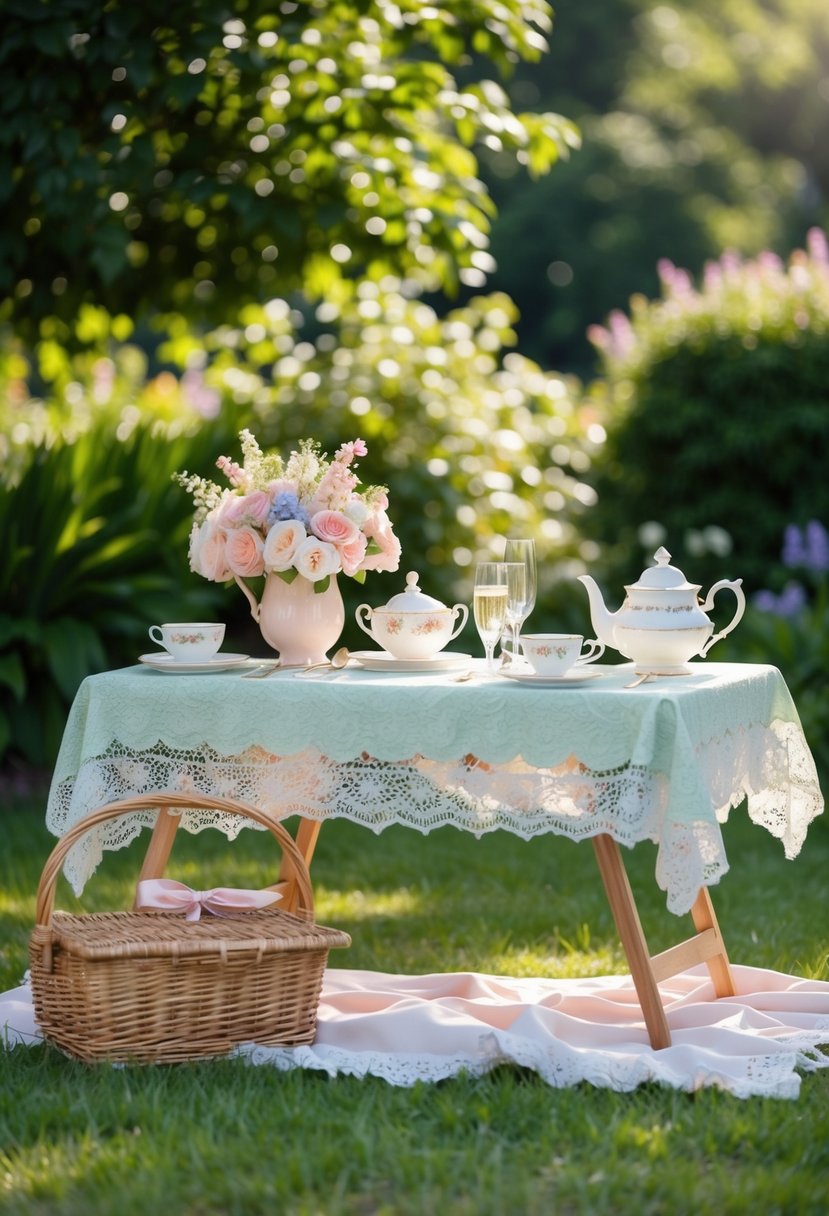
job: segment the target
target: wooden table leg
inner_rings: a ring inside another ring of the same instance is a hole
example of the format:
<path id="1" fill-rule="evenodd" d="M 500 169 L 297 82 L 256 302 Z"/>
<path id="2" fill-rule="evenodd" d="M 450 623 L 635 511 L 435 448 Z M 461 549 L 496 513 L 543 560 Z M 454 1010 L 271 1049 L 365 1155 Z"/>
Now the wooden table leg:
<path id="1" fill-rule="evenodd" d="M 698 936 L 710 938 L 713 949 L 704 959 L 714 986 L 717 997 L 732 996 L 737 994 L 724 941 L 717 920 L 708 888 L 702 887 L 692 908 L 691 913 Z"/>
<path id="2" fill-rule="evenodd" d="M 295 838 L 298 847 L 309 869 L 321 828 L 321 821 L 301 818 Z M 283 857 L 278 880 L 271 889 L 278 890 L 283 893 L 283 901 L 280 906 L 287 911 L 296 911 L 297 895 L 293 867 L 288 859 Z"/>
<path id="3" fill-rule="evenodd" d="M 691 911 L 696 932 L 693 936 L 654 956 L 650 956 L 619 846 L 609 835 L 592 838 L 596 856 L 620 939 L 626 955 L 652 1045 L 656 1050 L 670 1045 L 671 1037 L 657 985 L 664 980 L 702 962 L 707 966 L 717 997 L 735 995 L 735 988 L 724 940 L 720 931 L 708 889 L 701 887 Z"/>
<path id="4" fill-rule="evenodd" d="M 158 812 L 148 848 L 139 875 L 138 881 L 163 877 L 180 823 L 180 813 L 174 813 L 167 808 L 161 807 Z"/>
<path id="5" fill-rule="evenodd" d="M 621 943 L 625 952 L 652 1046 L 656 1050 L 670 1046 L 671 1038 L 665 1013 L 652 969 L 650 957 L 637 909 L 618 843 L 606 833 L 592 838 L 597 861 Z"/>

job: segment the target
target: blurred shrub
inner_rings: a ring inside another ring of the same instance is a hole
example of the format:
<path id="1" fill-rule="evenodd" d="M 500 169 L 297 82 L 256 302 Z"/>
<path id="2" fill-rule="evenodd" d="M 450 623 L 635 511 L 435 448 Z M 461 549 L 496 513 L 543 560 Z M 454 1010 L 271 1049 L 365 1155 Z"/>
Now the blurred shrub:
<path id="1" fill-rule="evenodd" d="M 706 583 L 720 577 L 743 577 L 748 589 L 759 589 L 780 576 L 779 539 L 787 523 L 805 524 L 811 517 L 829 518 L 829 487 L 820 458 L 829 440 L 829 258 L 823 232 L 811 231 L 807 251 L 794 251 L 786 265 L 769 253 L 746 263 L 729 254 L 707 267 L 700 287 L 669 263 L 661 263 L 662 299 L 633 298 L 629 315 L 612 313 L 607 327 L 592 329 L 591 336 L 601 355 L 605 379 L 593 391 L 608 405 L 607 442 L 589 477 L 599 501 L 583 520 L 587 535 L 606 546 L 606 576 L 620 582 L 636 576 L 658 543 L 664 543 L 692 581 Z"/>

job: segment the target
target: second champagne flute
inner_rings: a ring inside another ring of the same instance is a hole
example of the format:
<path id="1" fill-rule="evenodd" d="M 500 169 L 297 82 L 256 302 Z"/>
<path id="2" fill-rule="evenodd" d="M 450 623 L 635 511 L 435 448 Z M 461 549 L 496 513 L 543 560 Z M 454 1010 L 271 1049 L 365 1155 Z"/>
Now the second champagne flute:
<path id="1" fill-rule="evenodd" d="M 537 569 L 535 541 L 530 539 L 507 538 L 505 545 L 504 562 L 509 563 L 521 562 L 525 568 L 524 591 L 523 600 L 518 597 L 517 589 L 509 595 L 507 621 L 510 628 L 513 657 L 517 658 L 521 652 L 519 639 L 522 627 L 535 606 L 537 586 Z"/>
<path id="2" fill-rule="evenodd" d="M 473 611 L 476 627 L 484 646 L 488 672 L 495 672 L 494 648 L 505 627 L 507 608 L 507 565 L 502 562 L 485 562 L 477 564 L 473 597 Z"/>

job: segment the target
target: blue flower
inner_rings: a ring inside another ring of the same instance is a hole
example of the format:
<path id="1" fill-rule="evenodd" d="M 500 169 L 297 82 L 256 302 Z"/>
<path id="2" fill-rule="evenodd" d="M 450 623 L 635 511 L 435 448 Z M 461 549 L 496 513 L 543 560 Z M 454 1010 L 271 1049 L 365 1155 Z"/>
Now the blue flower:
<path id="1" fill-rule="evenodd" d="M 823 525 L 818 520 L 812 520 L 806 525 L 805 533 L 807 556 L 807 566 L 813 573 L 824 573 L 829 571 L 829 535 Z"/>
<path id="2" fill-rule="evenodd" d="M 789 568 L 801 567 L 815 574 L 822 574 L 829 571 L 829 534 L 823 524 L 816 520 L 811 520 L 803 530 L 792 523 L 785 528 L 782 556 L 783 564 Z"/>
<path id="3" fill-rule="evenodd" d="M 278 521 L 299 520 L 307 529 L 310 524 L 310 517 L 307 511 L 300 504 L 296 494 L 287 491 L 278 494 L 275 498 L 268 513 L 267 520 L 268 528 Z"/>
<path id="4" fill-rule="evenodd" d="M 806 607 L 807 597 L 804 589 L 798 582 L 790 581 L 778 597 L 771 590 L 764 590 L 757 592 L 753 599 L 754 606 L 760 611 L 773 614 L 785 619 L 793 619 Z"/>

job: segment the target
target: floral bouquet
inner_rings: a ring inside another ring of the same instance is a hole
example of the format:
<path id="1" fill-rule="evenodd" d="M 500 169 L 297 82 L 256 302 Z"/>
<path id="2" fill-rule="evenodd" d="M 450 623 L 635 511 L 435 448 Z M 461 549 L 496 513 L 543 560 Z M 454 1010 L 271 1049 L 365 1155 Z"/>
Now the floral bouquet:
<path id="1" fill-rule="evenodd" d="M 315 441 L 303 440 L 286 462 L 279 454 L 264 454 L 250 430 L 241 431 L 242 465 L 222 455 L 215 463 L 228 479 L 229 489 L 185 471 L 173 476 L 193 496 L 196 512 L 190 539 L 190 568 L 196 573 L 216 583 L 274 573 L 289 584 L 298 576 L 308 579 L 317 594 L 327 590 L 332 575 L 342 573 L 363 583 L 367 570 L 397 571 L 401 550 L 387 514 L 388 499 L 385 487 L 361 487 L 353 462 L 367 453 L 362 439 L 342 444 L 331 461 Z"/>

